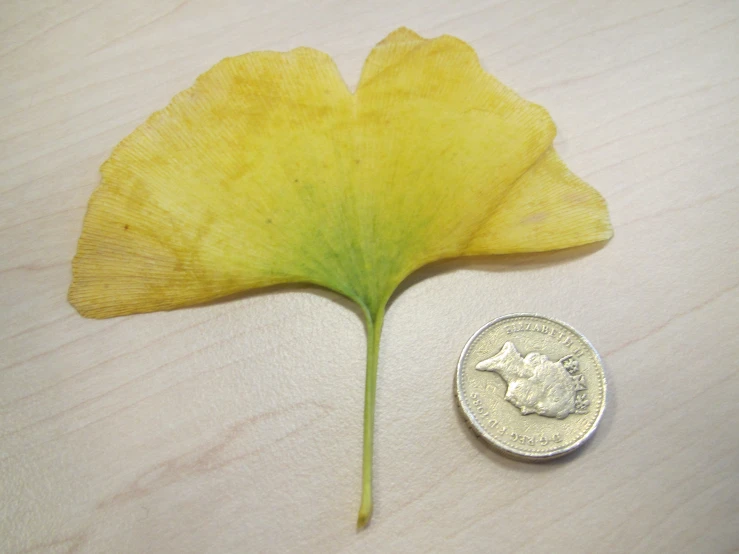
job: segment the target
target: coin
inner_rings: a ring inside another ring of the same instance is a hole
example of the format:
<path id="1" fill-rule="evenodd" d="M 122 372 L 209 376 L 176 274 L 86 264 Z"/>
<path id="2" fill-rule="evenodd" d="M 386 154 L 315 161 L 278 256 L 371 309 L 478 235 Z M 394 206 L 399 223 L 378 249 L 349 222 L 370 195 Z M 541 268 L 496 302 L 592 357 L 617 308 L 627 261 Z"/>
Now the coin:
<path id="1" fill-rule="evenodd" d="M 606 400 L 606 382 L 601 359 L 587 339 L 567 324 L 538 314 L 511 314 L 499 318 L 487 324 L 474 334 L 464 347 L 458 364 L 455 384 L 457 403 L 473 431 L 485 441 L 511 456 L 530 461 L 548 460 L 572 452 L 592 436 L 603 414 Z"/>

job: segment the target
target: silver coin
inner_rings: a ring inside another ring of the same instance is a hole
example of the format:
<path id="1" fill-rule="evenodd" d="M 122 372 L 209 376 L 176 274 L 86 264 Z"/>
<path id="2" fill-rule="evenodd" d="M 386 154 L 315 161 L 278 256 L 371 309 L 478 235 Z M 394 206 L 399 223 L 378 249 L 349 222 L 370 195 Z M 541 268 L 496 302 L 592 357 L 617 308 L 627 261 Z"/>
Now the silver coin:
<path id="1" fill-rule="evenodd" d="M 511 314 L 499 318 L 483 326 L 466 344 L 459 360 L 455 382 L 455 392 L 459 407 L 474 432 L 491 445 L 516 458 L 534 461 L 547 460 L 572 452 L 591 437 L 601 419 L 606 404 L 606 382 L 601 359 L 587 339 L 567 324 L 536 314 Z"/>

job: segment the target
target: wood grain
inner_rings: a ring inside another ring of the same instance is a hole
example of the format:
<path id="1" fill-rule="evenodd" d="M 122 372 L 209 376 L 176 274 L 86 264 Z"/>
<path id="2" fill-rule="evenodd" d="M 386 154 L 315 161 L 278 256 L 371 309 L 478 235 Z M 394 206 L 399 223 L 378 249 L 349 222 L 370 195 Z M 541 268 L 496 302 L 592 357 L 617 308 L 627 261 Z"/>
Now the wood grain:
<path id="1" fill-rule="evenodd" d="M 0 551 L 9 553 L 450 552 L 728 552 L 739 549 L 738 318 L 739 7 L 731 1 L 378 1 L 200 1 L 18 0 L 0 2 L 0 354 Z M 213 63 L 226 56 L 259 49 L 285 50 L 305 44 L 331 53 L 352 87 L 371 45 L 402 24 L 428 36 L 451 33 L 472 43 L 487 68 L 521 94 L 548 107 L 559 126 L 558 149 L 571 168 L 606 195 L 617 235 L 603 249 L 439 264 L 412 277 L 388 310 L 380 363 L 376 453 L 376 510 L 372 526 L 359 534 L 353 528 L 359 494 L 364 348 L 362 323 L 350 306 L 331 294 L 305 289 L 260 293 L 199 308 L 101 321 L 82 320 L 66 302 L 70 266 L 87 201 L 98 180 L 98 168 L 116 143 Z M 610 390 L 606 416 L 594 440 L 579 453 L 552 464 L 530 465 L 509 461 L 488 450 L 469 433 L 454 408 L 451 390 L 455 361 L 469 335 L 496 315 L 532 310 L 565 320 L 587 335 L 605 357 Z"/>

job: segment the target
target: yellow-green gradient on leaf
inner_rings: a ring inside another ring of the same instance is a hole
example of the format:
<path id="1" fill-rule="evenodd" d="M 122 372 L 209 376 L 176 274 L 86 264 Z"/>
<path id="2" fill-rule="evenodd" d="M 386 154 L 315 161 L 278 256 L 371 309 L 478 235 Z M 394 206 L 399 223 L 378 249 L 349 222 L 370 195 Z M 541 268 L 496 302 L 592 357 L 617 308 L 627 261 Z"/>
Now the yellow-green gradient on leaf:
<path id="1" fill-rule="evenodd" d="M 368 339 L 362 506 L 358 523 L 365 526 L 372 512 L 371 467 L 377 354 L 385 304 L 400 282 L 419 267 L 436 260 L 460 256 L 553 250 L 606 240 L 612 233 L 603 197 L 569 171 L 551 147 L 556 129 L 545 109 L 524 100 L 483 70 L 471 46 L 448 35 L 427 41 L 406 28 L 394 32 L 370 52 L 354 95 L 347 88 L 329 55 L 303 47 L 287 53 L 257 52 L 222 60 L 121 142 L 102 167 L 102 182 L 90 201 L 73 266 L 69 300 L 83 316 L 101 318 L 189 306 L 247 290 L 276 284 L 306 282 L 329 288 L 357 302 L 366 317 Z"/>

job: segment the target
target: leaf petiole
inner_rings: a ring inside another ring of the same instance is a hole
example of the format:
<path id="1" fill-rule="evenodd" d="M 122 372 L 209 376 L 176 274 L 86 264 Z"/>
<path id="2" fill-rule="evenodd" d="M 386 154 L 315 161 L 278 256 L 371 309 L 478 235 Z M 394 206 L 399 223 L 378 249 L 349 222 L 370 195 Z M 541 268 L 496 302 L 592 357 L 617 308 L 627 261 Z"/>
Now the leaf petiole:
<path id="1" fill-rule="evenodd" d="M 367 341 L 367 357 L 365 391 L 362 477 L 362 493 L 356 528 L 361 529 L 369 524 L 373 509 L 372 484 L 373 440 L 378 360 L 380 340 L 385 308 L 383 304 L 374 315 L 369 310 L 365 310 Z"/>

